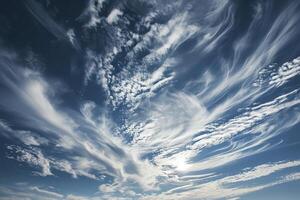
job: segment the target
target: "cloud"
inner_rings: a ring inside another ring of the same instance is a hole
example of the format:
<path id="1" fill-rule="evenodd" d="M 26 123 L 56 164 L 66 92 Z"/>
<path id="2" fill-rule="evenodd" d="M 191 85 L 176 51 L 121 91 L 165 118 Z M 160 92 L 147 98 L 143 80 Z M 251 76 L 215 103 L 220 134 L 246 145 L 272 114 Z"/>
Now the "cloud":
<path id="1" fill-rule="evenodd" d="M 55 191 L 52 190 L 54 189 L 40 187 L 26 183 L 18 184 L 19 183 L 8 186 L 0 186 L 0 192 L 1 190 L 0 199 L 7 200 L 13 200 L 11 199 L 18 200 L 22 200 L 26 199 L 35 200 L 43 199 L 48 200 L 82 200 L 95 199 L 90 197 L 80 196 L 72 194 L 65 195 Z"/>
<path id="2" fill-rule="evenodd" d="M 125 106 L 128 112 L 134 111 L 147 99 L 153 96 L 166 86 L 171 83 L 176 74 L 170 70 L 176 63 L 176 59 L 168 56 L 172 54 L 181 44 L 195 35 L 199 29 L 196 25 L 189 23 L 189 18 L 185 9 L 165 24 L 155 23 L 149 27 L 149 31 L 142 35 L 137 33 L 133 33 L 127 29 L 129 19 L 125 18 L 120 20 L 126 24 L 124 28 L 113 27 L 114 31 L 111 34 L 111 38 L 106 38 L 111 42 L 108 42 L 109 50 L 102 55 L 97 54 L 89 50 L 87 53 L 88 59 L 86 70 L 86 83 L 95 75 L 98 84 L 102 86 L 107 95 L 107 102 L 115 111 Z M 114 74 L 115 68 L 114 64 L 116 56 L 121 53 L 125 55 L 124 59 L 129 61 L 124 68 Z M 152 51 L 141 58 L 137 55 L 142 54 L 148 49 Z M 136 26 L 145 26 L 146 22 L 142 21 Z M 118 12 L 114 10 L 110 13 L 118 16 Z M 154 20 L 147 16 L 141 20 Z M 169 9 L 177 6 L 172 4 Z M 154 70 L 149 66 L 155 66 Z M 136 43 L 133 47 L 132 43 Z"/>
<path id="3" fill-rule="evenodd" d="M 37 172 L 35 173 L 42 176 L 46 176 L 53 175 L 50 169 L 50 161 L 46 158 L 44 156 L 40 150 L 36 149 L 23 149 L 17 146 L 7 146 L 8 150 L 10 150 L 12 155 L 9 155 L 10 158 L 13 158 L 17 160 L 17 161 L 24 162 L 28 163 L 29 165 L 36 166 L 40 168 L 41 168 L 41 172 Z"/>
<path id="4" fill-rule="evenodd" d="M 13 137 L 18 139 L 26 145 L 31 146 L 37 146 L 44 145 L 48 144 L 48 140 L 46 138 L 39 136 L 39 135 L 27 130 L 16 130 L 12 128 L 6 123 L 0 119 L 0 129 L 3 135 L 9 138 L 11 138 Z"/>
<path id="5" fill-rule="evenodd" d="M 188 198 L 195 199 L 226 199 L 235 198 L 239 199 L 240 196 L 252 192 L 260 190 L 276 185 L 300 179 L 298 178 L 297 173 L 293 173 L 290 175 L 280 177 L 276 180 L 271 182 L 266 182 L 262 183 L 258 182 L 253 185 L 245 185 L 248 181 L 253 180 L 260 179 L 282 170 L 285 170 L 289 168 L 298 167 L 300 165 L 299 161 L 290 161 L 286 162 L 282 161 L 282 162 L 259 165 L 252 169 L 248 169 L 241 173 L 236 175 L 228 176 L 207 182 L 195 185 L 188 185 L 185 187 L 178 187 L 176 190 L 174 189 L 156 196 L 154 195 L 145 196 L 141 199 L 153 199 L 157 198 L 164 199 L 184 199 Z"/>
<path id="6" fill-rule="evenodd" d="M 113 9 L 106 19 L 108 24 L 112 24 L 117 22 L 119 18 L 119 17 L 123 15 L 123 12 L 121 10 L 117 9 Z"/>
<path id="7" fill-rule="evenodd" d="M 30 188 L 31 190 L 39 193 L 43 195 L 44 196 L 48 196 L 56 198 L 61 198 L 64 196 L 60 194 L 55 192 L 49 191 L 42 189 L 39 188 L 35 186 Z"/>
<path id="8" fill-rule="evenodd" d="M 291 79 L 296 76 L 299 75 L 300 71 L 300 57 L 296 58 L 291 62 L 284 63 L 278 70 L 278 73 L 273 75 L 271 78 L 271 80 L 269 83 L 270 85 L 274 85 L 277 87 L 278 87 L 282 85 L 288 81 L 290 79 Z"/>
<path id="9" fill-rule="evenodd" d="M 294 161 L 284 162 L 284 161 L 276 163 L 264 164 L 254 167 L 256 168 L 249 169 L 237 175 L 231 176 L 230 176 L 223 178 L 224 183 L 235 183 L 252 180 L 259 178 L 260 178 L 271 175 L 272 173 L 276 173 L 278 171 L 293 167 L 297 167 L 300 166 L 300 161 L 296 160 L 298 161 Z"/>
<path id="10" fill-rule="evenodd" d="M 85 49 L 84 82 L 82 87 L 87 90 L 91 84 L 103 89 L 103 102 L 91 94 L 75 100 L 73 106 L 66 106 L 70 100 L 62 93 L 63 83 L 58 87 L 55 81 L 36 69 L 27 69 L 17 53 L 10 50 L 0 49 L 0 83 L 4 94 L 0 101 L 1 109 L 20 120 L 0 120 L 0 133 L 13 141 L 16 137 L 22 144 L 8 146 L 9 157 L 39 170 L 35 175 L 46 176 L 58 175 L 57 171 L 64 172 L 77 179 L 85 177 L 97 182 L 100 190 L 88 197 L 69 194 L 61 194 L 46 188 L 33 186 L 23 190 L 2 188 L 4 193 L 17 199 L 108 199 L 223 199 L 237 199 L 248 193 L 299 179 L 299 174 L 291 172 L 300 166 L 299 160 L 269 163 L 263 162 L 256 166 L 249 165 L 246 169 L 237 164 L 241 159 L 259 155 L 283 144 L 282 139 L 289 129 L 298 124 L 299 89 L 294 85 L 289 85 L 299 74 L 299 57 L 279 59 L 279 65 L 271 64 L 277 61 L 277 55 L 285 49 L 299 32 L 295 25 L 300 21 L 296 13 L 297 3 L 292 3 L 270 20 L 265 10 L 270 8 L 268 3 L 257 4 L 244 32 L 238 34 L 231 41 L 227 41 L 238 25 L 235 20 L 236 8 L 232 1 L 214 1 L 197 3 L 180 1 L 164 3 L 158 2 L 143 2 L 152 5 L 142 14 L 136 7 L 131 8 L 137 16 L 133 19 L 127 15 L 130 3 L 122 3 L 108 14 L 103 11 L 106 5 L 111 6 L 108 2 L 100 0 L 90 0 L 80 18 L 84 23 L 83 30 L 64 29 L 52 20 L 38 2 L 27 0 L 26 7 L 42 25 L 58 38 L 66 40 L 74 45 L 81 34 L 88 37 L 94 34 L 91 46 Z M 223 173 L 221 169 L 235 166 L 234 174 Z M 101 43 L 99 38 L 105 40 L 105 48 L 100 50 L 94 47 Z M 105 20 L 104 15 L 109 14 Z"/>
<path id="11" fill-rule="evenodd" d="M 69 41 L 75 49 L 79 50 L 80 48 L 79 44 L 75 37 L 74 38 L 74 33 L 70 32 L 70 30 L 66 31 L 64 27 L 53 20 L 40 3 L 39 3 L 34 0 L 26 0 L 25 3 L 26 7 L 36 20 L 38 20 L 40 24 L 46 28 L 50 33 L 54 35 L 57 39 L 62 40 Z M 71 41 L 70 38 L 70 34 L 73 35 Z"/>
<path id="12" fill-rule="evenodd" d="M 108 193 L 115 192 L 114 188 L 110 185 L 108 184 L 104 184 L 99 186 L 99 190 L 104 193 Z"/>
<path id="13" fill-rule="evenodd" d="M 7 67 L 2 68 L 1 75 L 6 77 L 1 83 L 11 89 L 9 95 L 15 98 L 18 103 L 19 108 L 16 114 L 31 122 L 26 124 L 28 128 L 32 128 L 45 134 L 50 134 L 49 143 L 54 143 L 56 146 L 49 146 L 46 148 L 58 148 L 64 155 L 65 159 L 44 155 L 40 149 L 36 148 L 9 147 L 10 150 L 17 154 L 11 157 L 21 162 L 25 162 L 32 166 L 42 169 L 38 174 L 44 176 L 53 175 L 52 169 L 59 170 L 70 174 L 75 178 L 79 176 L 85 176 L 94 179 L 100 179 L 104 176 L 109 176 L 114 177 L 123 181 L 135 180 L 144 187 L 149 187 L 153 184 L 155 177 L 146 181 L 140 176 L 140 171 L 135 171 L 136 165 L 147 166 L 152 169 L 156 168 L 139 160 L 139 155 L 138 151 L 132 150 L 121 141 L 123 140 L 112 134 L 112 130 L 114 123 L 104 115 L 94 117 L 91 113 L 95 106 L 90 106 L 94 103 L 84 104 L 82 111 L 83 114 L 73 112 L 71 116 L 65 109 L 59 109 L 59 105 L 55 105 L 48 96 L 50 93 L 54 99 L 57 95 L 51 92 L 54 88 L 49 86 L 40 73 L 27 69 L 23 69 L 16 65 L 12 71 Z M 11 102 L 0 101 L 1 105 L 12 105 Z M 15 77 L 18 81 L 12 83 L 10 76 Z M 5 129 L 10 129 L 5 123 L 1 123 Z M 6 110 L 10 110 L 14 106 L 8 106 Z M 132 167 L 133 171 L 127 169 Z M 16 60 L 10 60 L 14 63 Z"/>
<path id="14" fill-rule="evenodd" d="M 85 10 L 80 17 L 82 19 L 87 18 L 87 22 L 85 25 L 85 27 L 89 28 L 93 28 L 97 26 L 101 21 L 99 14 L 101 11 L 103 6 L 103 2 L 104 4 L 105 0 L 90 0 L 87 5 L 87 6 Z"/>
<path id="15" fill-rule="evenodd" d="M 76 39 L 75 33 L 73 29 L 69 29 L 66 33 L 67 37 L 68 37 L 70 42 L 71 42 L 72 45 L 75 45 Z"/>
<path id="16" fill-rule="evenodd" d="M 48 143 L 48 140 L 39 136 L 37 136 L 28 131 L 18 131 L 16 135 L 17 138 L 18 136 L 25 145 L 29 145 L 38 146 L 43 145 Z"/>
<path id="17" fill-rule="evenodd" d="M 66 200 L 87 200 L 87 198 L 85 197 L 73 195 L 71 194 L 72 195 L 68 195 L 66 198 Z"/>

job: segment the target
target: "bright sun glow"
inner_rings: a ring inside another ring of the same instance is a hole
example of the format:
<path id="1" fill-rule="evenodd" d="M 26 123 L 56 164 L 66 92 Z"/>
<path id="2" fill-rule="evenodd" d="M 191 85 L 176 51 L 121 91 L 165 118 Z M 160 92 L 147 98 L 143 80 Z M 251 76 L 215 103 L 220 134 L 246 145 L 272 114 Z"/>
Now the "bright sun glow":
<path id="1" fill-rule="evenodd" d="M 175 168 L 179 171 L 184 171 L 188 169 L 189 165 L 187 162 L 186 158 L 182 156 L 180 156 L 174 160 L 174 164 L 173 164 Z"/>

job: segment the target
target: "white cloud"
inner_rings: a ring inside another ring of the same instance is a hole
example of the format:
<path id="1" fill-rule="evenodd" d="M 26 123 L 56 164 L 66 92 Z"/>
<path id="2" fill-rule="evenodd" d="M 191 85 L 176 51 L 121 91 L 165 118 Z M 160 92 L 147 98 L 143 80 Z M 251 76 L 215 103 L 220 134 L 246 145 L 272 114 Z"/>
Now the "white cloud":
<path id="1" fill-rule="evenodd" d="M 58 193 L 42 189 L 39 188 L 35 186 L 33 187 L 30 188 L 31 190 L 39 193 L 43 195 L 44 196 L 48 196 L 56 198 L 61 198 L 64 196 Z"/>
<path id="2" fill-rule="evenodd" d="M 113 186 L 109 184 L 103 184 L 99 186 L 99 190 L 104 193 L 108 193 L 115 192 L 115 190 Z"/>
<path id="3" fill-rule="evenodd" d="M 117 22 L 119 18 L 119 17 L 123 15 L 123 12 L 121 10 L 117 9 L 113 9 L 110 13 L 106 19 L 108 24 L 112 24 L 117 23 Z"/>
<path id="4" fill-rule="evenodd" d="M 16 137 L 18 137 L 25 145 L 29 145 L 38 146 L 43 145 L 48 143 L 48 140 L 39 136 L 37 136 L 33 134 L 29 131 L 19 131 L 15 132 Z"/>
<path id="5" fill-rule="evenodd" d="M 72 42 L 70 43 L 74 45 L 75 43 L 76 38 L 75 37 L 75 33 L 73 29 L 69 29 L 66 33 L 66 34 L 69 39 L 69 41 Z"/>
<path id="6" fill-rule="evenodd" d="M 12 155 L 9 156 L 19 161 L 28 163 L 30 165 L 39 167 L 41 170 L 41 172 L 38 172 L 36 173 L 42 176 L 46 176 L 53 175 L 50 168 L 50 161 L 46 158 L 45 158 L 43 154 L 40 150 L 36 149 L 23 149 L 17 146 L 7 146 L 8 150 L 10 150 Z"/>
<path id="7" fill-rule="evenodd" d="M 93 28 L 97 26 L 101 21 L 101 17 L 99 15 L 103 7 L 103 2 L 104 4 L 105 0 L 89 0 L 88 4 L 85 10 L 81 16 L 80 18 L 88 17 L 87 18 L 87 22 L 85 25 L 85 27 L 89 28 Z"/>
<path id="8" fill-rule="evenodd" d="M 199 60 L 217 48 L 233 27 L 233 10 L 230 1 L 211 1 L 201 23 L 193 17 L 193 8 L 178 9 L 178 2 L 172 3 L 167 7 L 158 8 L 155 2 L 150 2 L 156 10 L 150 11 L 147 16 L 141 18 L 134 33 L 127 29 L 128 22 L 122 11 L 115 9 L 109 14 L 106 20 L 111 26 L 103 25 L 111 35 L 104 52 L 100 54 L 94 50 L 86 50 L 88 62 L 85 67 L 85 85 L 95 78 L 105 91 L 106 103 L 101 109 L 96 101 L 87 101 L 79 102 L 79 108 L 66 108 L 60 97 L 59 89 L 39 72 L 23 68 L 16 60 L 18 56 L 10 52 L 0 51 L 0 82 L 7 90 L 7 94 L 0 99 L 1 108 L 25 120 L 16 124 L 29 129 L 19 130 L 4 121 L 0 121 L 0 128 L 5 136 L 17 138 L 22 141 L 25 147 L 8 146 L 11 153 L 10 157 L 40 169 L 39 175 L 46 176 L 53 175 L 56 170 L 70 174 L 74 179 L 83 176 L 96 180 L 100 180 L 107 176 L 113 179 L 113 183 L 100 185 L 99 189 L 105 199 L 126 199 L 143 194 L 145 199 L 187 199 L 191 197 L 207 199 L 228 198 L 235 199 L 245 194 L 278 184 L 299 179 L 299 173 L 291 174 L 271 183 L 267 181 L 262 184 L 246 185 L 257 179 L 265 179 L 287 169 L 299 167 L 299 161 L 293 161 L 264 164 L 245 170 L 236 169 L 237 174 L 226 176 L 216 173 L 204 172 L 200 170 L 212 170 L 246 157 L 256 155 L 264 151 L 270 150 L 282 141 L 269 144 L 269 141 L 300 121 L 295 109 L 300 103 L 298 89 L 279 90 L 277 95 L 262 96 L 272 89 L 278 89 L 299 74 L 299 57 L 265 73 L 272 78 L 266 78 L 261 70 L 272 62 L 277 54 L 293 35 L 298 17 L 292 15 L 296 10 L 292 7 L 287 7 L 275 20 L 262 38 L 257 38 L 260 44 L 253 49 L 245 48 L 254 32 L 250 29 L 256 28 L 259 18 L 263 18 L 264 13 L 258 10 L 260 17 L 254 17 L 248 32 L 233 43 L 233 55 L 228 55 L 228 59 L 220 58 L 218 54 L 211 56 L 216 66 L 208 65 L 200 75 L 198 80 L 182 81 L 183 87 L 176 85 L 176 81 L 190 79 L 185 71 L 189 66 L 190 60 L 186 59 L 182 54 L 195 53 L 198 49 Z M 102 20 L 103 0 L 91 0 L 82 16 L 88 18 L 86 27 L 95 28 Z M 97 199 L 97 195 L 90 197 L 63 195 L 34 186 L 30 189 L 39 195 L 54 199 Z M 194 48 L 186 50 L 179 55 L 174 54 L 182 44 L 192 38 L 201 40 Z M 64 158 L 54 155 L 49 155 L 42 149 L 46 146 L 62 152 Z M 66 33 L 71 44 L 76 39 L 72 28 Z M 115 67 L 117 56 L 123 56 L 127 63 Z M 162 16 L 167 16 L 165 24 L 155 21 Z M 119 114 L 120 122 L 114 121 L 112 114 Z M 33 10 L 38 20 L 44 15 Z M 61 37 L 55 25 L 52 33 Z M 285 117 L 282 113 L 289 110 L 289 118 Z M 202 157 L 201 153 L 206 150 L 210 153 Z M 220 74 L 214 74 L 217 67 Z M 21 195 L 15 199 L 26 198 Z M 285 18 L 292 18 L 286 23 Z M 204 67 L 199 64 L 199 71 Z M 240 139 L 247 136 L 247 140 Z"/>
<path id="9" fill-rule="evenodd" d="M 76 49 L 80 49 L 78 42 L 74 36 L 74 31 L 72 34 L 72 30 L 66 31 L 64 27 L 56 22 L 47 12 L 45 8 L 38 2 L 34 0 L 27 0 L 23 3 L 25 3 L 27 9 L 38 22 L 43 26 L 52 34 L 57 38 L 62 40 L 69 41 Z"/>
<path id="10" fill-rule="evenodd" d="M 281 177 L 274 181 L 270 181 L 262 183 L 257 182 L 257 183 L 253 185 L 242 183 L 250 180 L 254 180 L 268 176 L 278 171 L 285 170 L 289 168 L 295 167 L 299 167 L 300 163 L 299 161 L 290 161 L 288 162 L 284 162 L 265 164 L 257 166 L 252 169 L 248 169 L 243 172 L 242 173 L 213 180 L 199 184 L 192 185 L 188 185 L 185 187 L 179 187 L 166 192 L 159 195 L 145 196 L 141 199 L 147 200 L 160 198 L 165 200 L 170 199 L 179 200 L 188 198 L 191 199 L 231 199 L 231 198 L 235 199 L 239 197 L 248 193 L 253 192 L 284 183 L 291 181 L 298 180 L 299 178 L 298 174 L 296 173 Z"/>
<path id="11" fill-rule="evenodd" d="M 66 200 L 88 200 L 88 198 L 82 196 L 72 195 L 73 194 L 69 195 L 66 197 Z"/>

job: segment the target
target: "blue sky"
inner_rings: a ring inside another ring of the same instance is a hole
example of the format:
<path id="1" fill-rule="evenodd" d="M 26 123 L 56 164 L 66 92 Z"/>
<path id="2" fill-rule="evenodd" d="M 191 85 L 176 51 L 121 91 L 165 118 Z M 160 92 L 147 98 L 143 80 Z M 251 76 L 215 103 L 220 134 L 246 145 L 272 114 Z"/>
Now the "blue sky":
<path id="1" fill-rule="evenodd" d="M 164 200 L 241 199 L 279 199 L 296 200 L 299 195 L 300 179 L 300 142 L 299 131 L 300 79 L 299 12 L 300 2 L 296 0 L 282 1 L 248 0 L 244 1 L 222 0 L 159 1 L 133 0 L 124 1 L 108 0 L 49 1 L 29 0 L 22 1 L 13 0 L 1 3 L 0 10 L 0 168 L 0 200 L 40 200 L 81 200 L 130 199 L 145 200 L 160 199 Z"/>

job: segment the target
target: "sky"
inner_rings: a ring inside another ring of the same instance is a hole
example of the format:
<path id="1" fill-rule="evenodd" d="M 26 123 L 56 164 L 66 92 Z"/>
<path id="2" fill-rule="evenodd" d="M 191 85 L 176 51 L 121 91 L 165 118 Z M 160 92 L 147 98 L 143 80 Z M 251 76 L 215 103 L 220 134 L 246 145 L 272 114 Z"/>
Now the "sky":
<path id="1" fill-rule="evenodd" d="M 23 0 L 1 1 L 0 13 L 0 200 L 211 200 L 219 199 L 234 200 L 297 200 L 300 195 L 300 44 L 300 0 L 130 0 Z"/>

